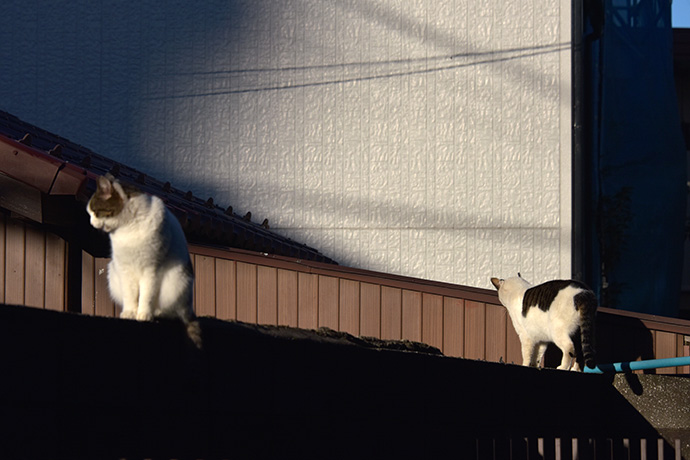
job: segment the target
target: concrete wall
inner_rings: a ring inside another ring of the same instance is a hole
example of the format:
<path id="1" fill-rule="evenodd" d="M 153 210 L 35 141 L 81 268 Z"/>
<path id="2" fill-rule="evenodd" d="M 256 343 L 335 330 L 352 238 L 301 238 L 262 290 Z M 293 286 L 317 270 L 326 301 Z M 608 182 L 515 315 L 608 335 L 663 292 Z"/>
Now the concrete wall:
<path id="1" fill-rule="evenodd" d="M 435 0 L 343 0 L 163 2 L 150 1 L 63 2 L 7 0 L 0 7 L 4 27 L 0 28 L 0 108 L 205 198 L 209 196 L 242 214 L 251 210 L 256 221 L 269 217 L 272 229 L 310 245 L 346 265 L 442 281 L 487 287 L 489 275 L 506 276 L 517 271 L 534 281 L 570 275 L 570 32 L 570 2 L 537 0 L 500 2 Z"/>

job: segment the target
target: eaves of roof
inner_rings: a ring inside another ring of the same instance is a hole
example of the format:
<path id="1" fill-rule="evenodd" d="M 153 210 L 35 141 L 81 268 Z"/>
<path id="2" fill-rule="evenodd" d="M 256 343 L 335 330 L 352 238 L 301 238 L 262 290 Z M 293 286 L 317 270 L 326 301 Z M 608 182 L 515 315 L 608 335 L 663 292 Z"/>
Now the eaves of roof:
<path id="1" fill-rule="evenodd" d="M 46 213 L 53 217 L 61 213 L 56 207 L 67 206 L 64 197 L 73 197 L 82 215 L 77 225 L 88 223 L 84 206 L 95 189 L 97 176 L 110 173 L 122 181 L 135 185 L 146 192 L 160 197 L 180 221 L 190 242 L 209 245 L 225 246 L 319 262 L 336 263 L 317 250 L 271 231 L 266 220 L 261 224 L 253 223 L 249 213 L 243 217 L 233 213 L 232 207 L 222 208 L 215 204 L 213 198 L 204 200 L 174 188 L 169 182 L 163 182 L 127 166 L 23 121 L 8 113 L 0 111 L 0 205 L 36 221 L 55 225 L 55 221 L 46 222 Z M 70 226 L 69 219 L 61 219 L 59 225 Z M 76 212 L 72 209 L 64 215 L 74 216 Z M 1 193 L 12 188 L 14 193 Z"/>

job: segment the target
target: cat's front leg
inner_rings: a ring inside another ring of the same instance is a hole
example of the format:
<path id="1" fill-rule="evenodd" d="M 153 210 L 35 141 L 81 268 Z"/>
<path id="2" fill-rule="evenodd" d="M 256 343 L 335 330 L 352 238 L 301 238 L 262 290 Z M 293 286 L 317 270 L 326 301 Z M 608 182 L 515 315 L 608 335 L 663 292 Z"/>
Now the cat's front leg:
<path id="1" fill-rule="evenodd" d="M 128 309 L 123 308 L 123 309 L 120 314 L 120 318 L 125 319 L 136 319 L 137 314 L 136 310 L 132 308 Z"/>
<path id="2" fill-rule="evenodd" d="M 136 314 L 136 319 L 140 321 L 149 321 L 153 320 L 155 307 L 154 302 L 158 293 L 155 270 L 151 270 L 142 277 L 139 284 L 139 293 L 138 306 Z"/>
<path id="3" fill-rule="evenodd" d="M 118 306 L 123 307 L 119 317 L 125 319 L 135 319 L 137 311 L 137 303 L 138 289 L 130 283 L 125 283 L 116 265 L 112 261 L 108 267 L 108 280 L 109 290 L 113 299 Z"/>
<path id="4" fill-rule="evenodd" d="M 120 318 L 127 319 L 136 319 L 138 311 L 138 290 L 136 285 L 130 285 L 128 286 L 122 286 L 122 305 L 123 309 L 120 315 Z"/>

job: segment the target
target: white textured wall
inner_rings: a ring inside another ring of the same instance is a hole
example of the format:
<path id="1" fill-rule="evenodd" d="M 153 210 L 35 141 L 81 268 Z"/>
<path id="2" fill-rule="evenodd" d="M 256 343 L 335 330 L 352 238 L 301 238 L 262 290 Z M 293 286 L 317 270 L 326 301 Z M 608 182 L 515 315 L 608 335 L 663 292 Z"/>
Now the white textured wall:
<path id="1" fill-rule="evenodd" d="M 482 0 L 329 0 L 164 2 L 146 0 L 93 3 L 89 1 L 8 0 L 0 5 L 4 25 L 0 30 L 0 108 L 203 197 L 212 196 L 221 205 L 232 204 L 238 214 L 251 210 L 258 222 L 268 216 L 273 230 L 308 244 L 346 265 L 489 288 L 488 276 L 517 272 L 536 281 L 570 274 L 570 2 L 546 0 L 490 2 Z"/>

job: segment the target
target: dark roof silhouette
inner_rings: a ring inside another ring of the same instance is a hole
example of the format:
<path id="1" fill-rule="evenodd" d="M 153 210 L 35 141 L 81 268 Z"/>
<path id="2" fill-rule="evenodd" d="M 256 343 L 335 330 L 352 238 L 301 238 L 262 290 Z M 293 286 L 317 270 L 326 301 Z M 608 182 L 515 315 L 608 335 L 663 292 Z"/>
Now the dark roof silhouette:
<path id="1" fill-rule="evenodd" d="M 35 221 L 54 226 L 80 238 L 93 232 L 87 228 L 77 228 L 89 223 L 84 207 L 95 188 L 95 178 L 108 172 L 122 181 L 135 185 L 147 193 L 159 196 L 179 219 L 190 242 L 210 245 L 227 246 L 300 259 L 331 263 L 336 263 L 315 249 L 269 230 L 269 220 L 264 218 L 263 223 L 252 222 L 249 213 L 243 216 L 234 213 L 231 206 L 223 207 L 217 205 L 212 197 L 205 199 L 194 196 L 192 192 L 178 190 L 169 182 L 161 181 L 126 165 L 96 153 L 82 146 L 23 121 L 8 113 L 0 111 L 0 179 L 6 183 L 0 190 L 13 188 L 15 197 L 0 197 L 0 205 Z M 64 200 L 72 196 L 77 200 Z"/>

